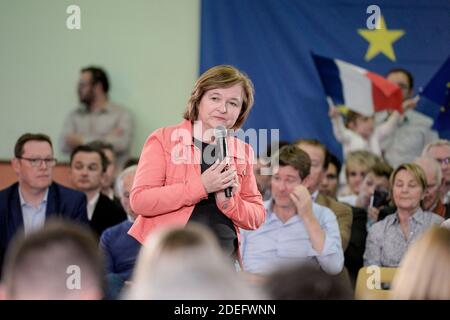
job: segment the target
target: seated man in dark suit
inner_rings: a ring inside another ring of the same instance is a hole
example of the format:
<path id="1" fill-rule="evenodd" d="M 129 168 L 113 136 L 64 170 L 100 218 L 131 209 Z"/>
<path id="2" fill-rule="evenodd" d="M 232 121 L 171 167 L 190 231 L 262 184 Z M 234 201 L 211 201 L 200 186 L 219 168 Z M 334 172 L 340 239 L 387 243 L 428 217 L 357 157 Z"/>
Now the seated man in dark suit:
<path id="1" fill-rule="evenodd" d="M 126 214 L 122 209 L 106 196 L 101 193 L 103 175 L 106 171 L 108 161 L 105 155 L 101 150 L 88 145 L 81 145 L 73 149 L 70 160 L 70 175 L 72 182 L 76 189 L 85 193 L 88 201 L 87 206 L 87 212 L 89 221 L 92 228 L 99 237 L 105 229 L 121 222 L 126 219 Z"/>
<path id="2" fill-rule="evenodd" d="M 113 146 L 111 143 L 105 142 L 100 140 L 96 140 L 89 143 L 88 145 L 98 149 L 102 150 L 106 157 L 108 161 L 107 169 L 104 175 L 103 175 L 101 192 L 112 200 L 120 206 L 120 200 L 116 196 L 113 188 L 116 177 L 117 171 L 117 161 Z"/>
<path id="3" fill-rule="evenodd" d="M 53 153 L 52 143 L 49 137 L 43 134 L 32 134 L 28 133 L 21 136 L 16 143 L 12 162 L 12 166 L 18 178 L 18 182 L 0 192 L 0 267 L 6 250 L 11 239 L 19 228 L 24 228 L 25 235 L 42 227 L 47 219 L 52 216 L 58 216 L 88 224 L 86 208 L 86 198 L 84 194 L 62 186 L 52 181 L 52 170 L 56 163 Z"/>
<path id="4" fill-rule="evenodd" d="M 127 233 L 137 216 L 131 209 L 129 198 L 135 175 L 137 166 L 135 165 L 124 170 L 118 177 L 116 183 L 116 193 L 120 198 L 123 207 L 127 213 L 128 219 L 116 225 L 105 230 L 102 235 L 100 241 L 100 247 L 105 255 L 106 269 L 106 274 L 118 274 L 124 282 L 129 280 L 133 271 L 136 259 L 141 246 L 139 242 Z"/>

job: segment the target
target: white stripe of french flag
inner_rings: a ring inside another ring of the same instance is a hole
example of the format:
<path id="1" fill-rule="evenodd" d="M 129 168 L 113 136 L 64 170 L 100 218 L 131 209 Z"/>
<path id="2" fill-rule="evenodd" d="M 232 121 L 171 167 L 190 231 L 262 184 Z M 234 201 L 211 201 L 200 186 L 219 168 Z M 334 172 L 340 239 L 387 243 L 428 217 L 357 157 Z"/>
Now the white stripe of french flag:
<path id="1" fill-rule="evenodd" d="M 347 107 L 352 110 L 367 116 L 373 115 L 375 112 L 385 110 L 396 110 L 403 113 L 402 103 L 403 99 L 400 87 L 390 82 L 381 76 L 359 67 L 335 58 L 334 61 L 339 71 L 339 76 L 342 84 L 343 96 Z"/>

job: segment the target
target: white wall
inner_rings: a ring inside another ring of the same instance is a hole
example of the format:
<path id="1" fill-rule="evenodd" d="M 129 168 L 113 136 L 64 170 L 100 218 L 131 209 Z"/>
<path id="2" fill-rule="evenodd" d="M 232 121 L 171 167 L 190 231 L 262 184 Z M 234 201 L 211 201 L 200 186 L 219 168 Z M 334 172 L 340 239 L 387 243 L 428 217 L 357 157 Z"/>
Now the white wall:
<path id="1" fill-rule="evenodd" d="M 199 43 L 199 0 L 0 0 L 0 160 L 8 159 L 12 156 L 14 143 L 21 134 L 27 132 L 43 132 L 49 134 L 54 142 L 57 159 L 65 160 L 60 154 L 57 145 L 62 124 L 66 116 L 77 104 L 75 90 L 80 68 L 92 64 L 103 66 L 109 74 L 111 85 L 110 95 L 112 100 L 124 105 L 132 111 L 135 123 L 135 134 L 132 147 L 132 154 L 138 156 L 148 134 L 158 127 L 179 122 L 194 82 L 197 76 Z M 70 30 L 65 26 L 68 15 L 65 8 L 76 3 L 81 9 L 81 30 Z"/>

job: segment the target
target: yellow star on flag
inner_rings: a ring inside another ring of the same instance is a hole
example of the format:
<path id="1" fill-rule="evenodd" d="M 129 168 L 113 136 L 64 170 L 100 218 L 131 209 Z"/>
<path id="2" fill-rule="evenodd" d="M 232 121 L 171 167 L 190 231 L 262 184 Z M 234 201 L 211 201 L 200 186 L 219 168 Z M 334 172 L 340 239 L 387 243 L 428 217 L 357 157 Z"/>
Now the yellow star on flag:
<path id="1" fill-rule="evenodd" d="M 404 30 L 388 30 L 385 23 L 384 17 L 380 16 L 377 27 L 373 30 L 365 29 L 358 29 L 358 33 L 366 40 L 369 42 L 369 46 L 365 56 L 365 60 L 369 61 L 373 58 L 380 53 L 384 54 L 388 58 L 393 61 L 396 61 L 396 57 L 393 48 L 393 43 L 405 34 Z"/>

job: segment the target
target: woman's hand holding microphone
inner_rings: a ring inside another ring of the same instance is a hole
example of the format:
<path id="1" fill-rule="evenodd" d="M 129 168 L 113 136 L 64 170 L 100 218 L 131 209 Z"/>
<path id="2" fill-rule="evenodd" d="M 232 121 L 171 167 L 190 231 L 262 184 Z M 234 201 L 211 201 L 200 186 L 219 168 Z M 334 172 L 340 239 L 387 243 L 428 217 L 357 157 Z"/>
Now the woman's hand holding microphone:
<path id="1" fill-rule="evenodd" d="M 238 182 L 236 170 L 228 165 L 227 159 L 225 159 L 221 162 L 217 161 L 209 168 L 202 173 L 201 177 L 203 185 L 207 193 L 215 193 L 219 197 L 223 196 L 225 198 L 224 190 L 229 187 L 233 187 L 232 192 L 234 192 L 238 186 Z"/>

